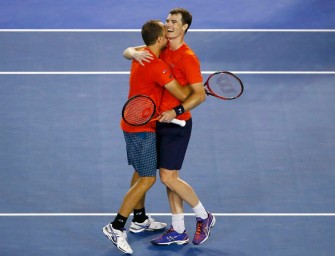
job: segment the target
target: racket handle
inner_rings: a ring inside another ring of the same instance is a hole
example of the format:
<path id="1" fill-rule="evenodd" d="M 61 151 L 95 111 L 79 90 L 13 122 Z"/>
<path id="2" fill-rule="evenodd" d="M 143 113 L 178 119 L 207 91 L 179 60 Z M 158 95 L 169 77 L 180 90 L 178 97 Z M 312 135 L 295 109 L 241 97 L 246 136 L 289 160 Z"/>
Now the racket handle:
<path id="1" fill-rule="evenodd" d="M 186 121 L 185 120 L 173 119 L 172 118 L 171 123 L 173 123 L 179 125 L 182 127 L 184 127 L 186 125 Z"/>

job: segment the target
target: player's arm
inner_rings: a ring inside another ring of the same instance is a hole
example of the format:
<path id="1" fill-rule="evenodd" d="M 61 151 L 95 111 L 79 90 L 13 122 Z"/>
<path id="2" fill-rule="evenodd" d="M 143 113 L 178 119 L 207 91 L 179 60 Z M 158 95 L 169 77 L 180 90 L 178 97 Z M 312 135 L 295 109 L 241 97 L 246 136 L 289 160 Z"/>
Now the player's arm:
<path id="1" fill-rule="evenodd" d="M 174 96 L 183 103 L 178 107 L 183 109 L 183 113 L 184 112 L 191 110 L 199 105 L 203 102 L 205 101 L 206 97 L 205 91 L 202 82 L 197 83 L 186 86 L 182 86 L 175 80 L 165 85 L 166 89 Z M 162 115 L 159 121 L 164 122 L 170 122 L 173 118 L 177 117 L 176 110 L 172 109 L 171 110 L 165 111 Z"/>
<path id="2" fill-rule="evenodd" d="M 184 86 L 180 85 L 178 81 L 175 78 L 174 80 L 165 85 L 164 88 L 169 91 L 172 95 L 180 101 L 183 102 L 190 96 L 193 92 L 192 88 L 188 86 Z"/>
<path id="3" fill-rule="evenodd" d="M 143 66 L 144 66 L 144 63 L 142 62 L 150 62 L 150 60 L 153 60 L 153 57 L 149 51 L 143 50 L 145 47 L 145 45 L 141 45 L 143 46 L 129 47 L 123 51 L 123 57 L 127 59 L 127 60 L 131 60 L 133 59 L 137 61 Z"/>

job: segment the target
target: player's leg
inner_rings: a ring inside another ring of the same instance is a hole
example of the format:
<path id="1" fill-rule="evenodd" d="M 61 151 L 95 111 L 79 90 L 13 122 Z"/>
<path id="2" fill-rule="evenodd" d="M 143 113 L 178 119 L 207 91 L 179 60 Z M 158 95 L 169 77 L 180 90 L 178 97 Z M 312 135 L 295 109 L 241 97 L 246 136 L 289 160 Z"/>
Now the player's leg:
<path id="1" fill-rule="evenodd" d="M 103 228 L 103 232 L 109 240 L 111 240 L 116 247 L 123 252 L 131 254 L 133 252 L 127 241 L 126 229 L 124 228 L 127 220 L 130 214 L 133 210 L 135 206 L 141 199 L 150 188 L 155 183 L 156 177 L 141 177 L 128 191 L 125 196 L 122 203 L 117 215 L 114 220 L 114 221 L 108 224 Z"/>
<path id="2" fill-rule="evenodd" d="M 118 213 L 113 222 L 107 225 L 103 228 L 103 232 L 113 243 L 117 248 L 123 252 L 131 254 L 133 252 L 127 241 L 127 236 L 125 228 L 126 221 L 136 205 L 141 201 L 147 192 L 155 182 L 156 178 L 157 164 L 156 137 L 156 133 L 130 133 L 124 132 L 125 140 L 126 140 L 128 164 L 133 166 L 135 170 L 137 170 L 138 174 L 135 178 L 134 183 L 124 197 Z"/>
<path id="3" fill-rule="evenodd" d="M 208 225 L 199 225 L 207 222 L 201 221 L 208 219 L 210 216 L 201 203 L 192 187 L 186 182 L 179 177 L 179 171 L 182 166 L 191 134 L 192 126 L 192 121 L 191 119 L 186 122 L 186 126 L 182 128 L 171 124 L 157 123 L 157 130 L 158 152 L 158 158 L 160 169 L 160 176 L 162 183 L 166 185 L 168 194 L 168 197 L 171 209 L 173 222 L 180 226 L 175 228 L 181 233 L 183 225 L 180 223 L 183 223 L 183 208 L 182 201 L 184 201 L 192 207 L 197 217 L 197 231 L 201 230 L 202 235 L 203 227 L 207 227 Z M 196 232 L 193 242 L 196 244 L 202 243 L 198 241 L 199 232 Z M 210 229 L 209 227 L 208 230 L 203 240 L 208 238 Z M 215 218 L 214 221 L 209 221 L 210 228 L 215 222 Z M 157 240 L 153 240 L 153 244 L 159 244 Z"/>
<path id="4" fill-rule="evenodd" d="M 133 218 L 129 228 L 129 231 L 133 233 L 139 233 L 145 231 L 155 231 L 164 229 L 167 225 L 166 223 L 157 221 L 148 214 L 146 214 L 145 207 L 145 199 L 146 193 L 144 193 L 133 208 Z M 132 187 L 133 186 L 138 183 L 141 178 L 137 172 L 134 172 L 131 183 Z"/>

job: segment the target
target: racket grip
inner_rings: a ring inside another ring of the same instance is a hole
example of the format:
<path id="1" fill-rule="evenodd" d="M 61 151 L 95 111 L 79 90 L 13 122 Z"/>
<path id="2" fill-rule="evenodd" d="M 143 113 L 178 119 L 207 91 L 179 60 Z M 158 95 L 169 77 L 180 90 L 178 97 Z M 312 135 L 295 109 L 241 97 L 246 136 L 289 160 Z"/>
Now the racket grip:
<path id="1" fill-rule="evenodd" d="M 173 119 L 172 118 L 171 123 L 173 123 L 179 125 L 182 127 L 184 127 L 186 125 L 186 121 L 185 120 Z"/>

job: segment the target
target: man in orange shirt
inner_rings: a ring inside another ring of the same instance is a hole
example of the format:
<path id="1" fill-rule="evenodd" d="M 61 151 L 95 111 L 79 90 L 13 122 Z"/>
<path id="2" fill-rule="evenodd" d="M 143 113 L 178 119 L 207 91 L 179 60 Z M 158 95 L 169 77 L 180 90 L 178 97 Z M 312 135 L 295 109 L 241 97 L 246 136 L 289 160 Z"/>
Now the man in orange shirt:
<path id="1" fill-rule="evenodd" d="M 126 143 L 128 164 L 133 166 L 135 171 L 132 180 L 131 187 L 126 194 L 117 215 L 114 220 L 103 228 L 103 232 L 114 244 L 118 249 L 125 253 L 131 254 L 133 251 L 127 241 L 125 225 L 130 214 L 134 209 L 134 218 L 130 226 L 130 231 L 137 233 L 145 230 L 149 231 L 163 229 L 167 226 L 165 223 L 157 222 L 149 216 L 146 216 L 144 208 L 144 200 L 146 192 L 149 190 L 156 180 L 157 163 L 156 138 L 156 122 L 150 122 L 142 126 L 130 126 L 121 119 L 121 129 L 123 130 Z M 140 65 L 136 60 L 132 62 L 130 78 L 129 82 L 130 86 L 128 97 L 129 98 L 137 94 L 143 94 L 152 98 L 157 106 L 161 105 L 161 100 L 165 91 L 169 92 L 181 101 L 186 103 L 186 109 L 191 109 L 200 103 L 192 94 L 189 88 L 181 87 L 179 83 L 175 80 L 168 65 L 159 58 L 161 50 L 166 47 L 167 42 L 166 33 L 166 29 L 163 23 L 157 20 L 151 20 L 144 24 L 142 28 L 142 37 L 146 45 L 145 50 L 149 52 L 152 56 L 152 61 L 145 66 Z"/>
<path id="2" fill-rule="evenodd" d="M 164 234 L 151 242 L 156 245 L 183 244 L 188 243 L 189 239 L 185 229 L 183 204 L 183 200 L 190 205 L 195 213 L 197 222 L 196 227 L 196 231 L 193 238 L 193 243 L 197 245 L 202 243 L 209 237 L 211 228 L 215 223 L 215 217 L 205 209 L 191 186 L 179 177 L 179 173 L 185 156 L 192 129 L 192 119 L 186 102 L 182 102 L 165 90 L 160 109 L 162 116 L 160 120 L 157 124 L 158 160 L 160 169 L 160 176 L 162 183 L 166 185 L 168 198 L 172 214 L 172 226 L 163 233 Z M 166 20 L 167 34 L 169 41 L 168 45 L 162 52 L 161 57 L 170 67 L 174 76 L 182 86 L 191 88 L 195 98 L 202 102 L 205 98 L 205 92 L 203 86 L 199 60 L 194 53 L 184 41 L 184 37 L 192 22 L 192 15 L 186 10 L 181 7 L 171 10 Z M 140 64 L 145 65 L 150 62 L 152 58 L 150 53 L 146 51 L 139 51 L 143 46 L 137 47 L 129 47 L 124 52 L 124 58 L 137 60 Z M 186 120 L 186 126 L 182 128 L 168 122 L 177 116 L 180 119 Z"/>

